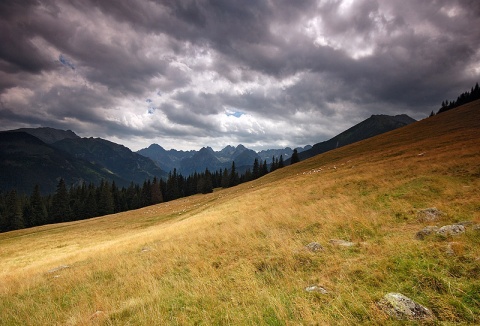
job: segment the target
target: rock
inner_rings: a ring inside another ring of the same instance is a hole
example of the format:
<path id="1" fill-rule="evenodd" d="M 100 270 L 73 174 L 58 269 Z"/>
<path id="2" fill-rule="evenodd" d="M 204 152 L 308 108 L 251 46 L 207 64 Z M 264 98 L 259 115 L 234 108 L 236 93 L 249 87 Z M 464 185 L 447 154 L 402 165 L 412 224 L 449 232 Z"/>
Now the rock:
<path id="1" fill-rule="evenodd" d="M 454 236 L 459 235 L 465 233 L 465 227 L 462 225 L 456 224 L 452 224 L 454 225 L 447 225 L 440 228 L 436 233 L 443 236 Z"/>
<path id="2" fill-rule="evenodd" d="M 337 239 L 332 239 L 328 241 L 332 244 L 332 245 L 346 247 L 350 247 L 355 246 L 355 243 L 343 240 Z"/>
<path id="3" fill-rule="evenodd" d="M 306 245 L 306 249 L 312 252 L 314 252 L 323 251 L 323 247 L 318 243 L 316 242 L 312 242 Z"/>
<path id="4" fill-rule="evenodd" d="M 54 273 L 70 267 L 69 265 L 61 265 L 57 267 L 49 270 L 48 269 L 47 273 Z"/>
<path id="5" fill-rule="evenodd" d="M 421 230 L 416 233 L 415 238 L 416 239 L 420 240 L 424 240 L 425 238 L 426 237 L 431 234 L 438 231 L 440 229 L 436 226 L 426 226 Z"/>
<path id="6" fill-rule="evenodd" d="M 399 320 L 431 320 L 435 318 L 431 311 L 427 308 L 415 302 L 409 298 L 400 293 L 387 293 L 377 304 L 379 308 L 390 316 Z"/>
<path id="7" fill-rule="evenodd" d="M 310 292 L 314 292 L 324 294 L 328 294 L 328 291 L 322 287 L 317 285 L 311 285 L 307 287 L 306 286 L 305 291 Z"/>
<path id="8" fill-rule="evenodd" d="M 438 220 L 440 216 L 444 215 L 444 213 L 436 208 L 435 207 L 431 207 L 431 208 L 422 209 L 417 212 L 417 217 L 419 221 L 423 222 L 427 222 L 436 221 Z"/>

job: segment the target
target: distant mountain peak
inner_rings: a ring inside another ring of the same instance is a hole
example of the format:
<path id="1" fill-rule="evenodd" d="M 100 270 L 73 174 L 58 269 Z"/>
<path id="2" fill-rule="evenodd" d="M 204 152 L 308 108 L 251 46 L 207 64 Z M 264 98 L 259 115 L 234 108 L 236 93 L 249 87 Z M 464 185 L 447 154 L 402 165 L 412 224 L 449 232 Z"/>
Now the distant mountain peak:
<path id="1" fill-rule="evenodd" d="M 299 154 L 301 160 L 353 143 L 405 126 L 417 121 L 405 114 L 393 116 L 382 114 L 372 115 L 367 119 L 363 121 L 332 138 L 326 141 L 315 144 L 313 147 Z"/>
<path id="2" fill-rule="evenodd" d="M 22 128 L 11 131 L 25 132 L 43 141 L 44 143 L 51 144 L 64 139 L 72 139 L 81 138 L 71 130 L 65 130 L 57 129 L 49 127 L 40 127 L 38 128 Z"/>
<path id="3" fill-rule="evenodd" d="M 201 152 L 205 152 L 214 153 L 214 150 L 209 146 L 205 146 L 207 147 L 203 147 L 199 150 L 199 154 Z"/>

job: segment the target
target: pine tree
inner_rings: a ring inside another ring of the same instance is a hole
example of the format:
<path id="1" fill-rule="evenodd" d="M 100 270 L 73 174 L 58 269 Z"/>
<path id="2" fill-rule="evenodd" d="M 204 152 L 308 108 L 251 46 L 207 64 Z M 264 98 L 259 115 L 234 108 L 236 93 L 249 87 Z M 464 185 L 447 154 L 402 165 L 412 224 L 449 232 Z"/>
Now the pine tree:
<path id="1" fill-rule="evenodd" d="M 152 204 L 151 184 L 150 180 L 146 181 L 145 181 L 142 188 L 141 197 L 141 204 L 143 208 Z"/>
<path id="2" fill-rule="evenodd" d="M 97 204 L 97 198 L 96 193 L 97 191 L 95 185 L 92 183 L 90 183 L 87 189 L 85 205 L 84 206 L 84 217 L 82 218 L 90 218 L 92 217 L 99 216 Z"/>
<path id="3" fill-rule="evenodd" d="M 111 190 L 111 188 L 108 182 L 104 180 L 102 180 L 100 185 L 97 191 L 98 193 L 98 204 L 97 209 L 99 217 L 100 216 L 111 214 L 114 212 L 114 205 L 113 196 Z"/>
<path id="4" fill-rule="evenodd" d="M 120 197 L 121 197 L 121 195 L 120 191 L 116 185 L 115 181 L 112 181 L 111 189 L 112 197 L 113 197 L 114 213 L 125 211 L 124 210 L 122 206 L 123 202 Z"/>
<path id="5" fill-rule="evenodd" d="M 279 163 L 278 164 L 278 168 L 283 168 L 284 166 L 283 155 L 280 155 Z"/>
<path id="6" fill-rule="evenodd" d="M 270 172 L 272 172 L 276 170 L 278 161 L 276 162 L 275 158 L 276 157 L 272 156 L 272 162 L 270 168 Z"/>
<path id="7" fill-rule="evenodd" d="M 261 167 L 261 176 L 263 176 L 267 174 L 268 174 L 268 165 L 265 159 Z"/>
<path id="8" fill-rule="evenodd" d="M 33 191 L 32 195 L 30 197 L 30 207 L 29 226 L 33 226 L 42 225 L 46 223 L 47 217 L 47 212 L 45 204 L 41 196 L 39 184 L 36 184 Z"/>
<path id="9" fill-rule="evenodd" d="M 155 176 L 151 185 L 151 198 L 152 204 L 157 204 L 163 202 L 163 198 L 161 190 L 160 185 L 156 177 Z"/>
<path id="10" fill-rule="evenodd" d="M 222 188 L 228 188 L 230 183 L 230 177 L 227 169 L 225 168 L 223 171 L 221 184 Z"/>
<path id="11" fill-rule="evenodd" d="M 256 179 L 260 177 L 260 173 L 259 162 L 257 158 L 255 158 L 253 166 L 253 170 L 252 175 L 253 179 Z"/>
<path id="12" fill-rule="evenodd" d="M 0 191 L 0 232 L 4 232 L 7 231 L 7 222 L 5 214 L 6 208 L 5 202 L 5 198 L 4 194 Z"/>
<path id="13" fill-rule="evenodd" d="M 18 196 L 16 190 L 11 190 L 7 195 L 5 202 L 6 205 L 5 210 L 6 228 L 8 230 L 15 230 L 24 228 L 25 226 L 21 204 Z"/>
<path id="14" fill-rule="evenodd" d="M 198 175 L 197 188 L 197 193 L 200 193 L 205 194 L 213 192 L 212 176 L 208 169 L 209 168 L 207 168 L 204 173 L 199 176 Z"/>
<path id="15" fill-rule="evenodd" d="M 300 161 L 297 149 L 294 149 L 291 159 L 291 164 L 294 164 L 299 162 Z"/>
<path id="16" fill-rule="evenodd" d="M 69 221 L 71 217 L 71 210 L 69 204 L 69 197 L 65 182 L 63 178 L 58 183 L 56 192 L 54 196 L 53 196 L 50 215 L 53 222 L 56 223 L 65 221 Z"/>
<path id="17" fill-rule="evenodd" d="M 239 177 L 235 167 L 235 163 L 233 160 L 230 172 L 229 185 L 229 187 L 232 187 L 237 185 L 239 180 Z"/>

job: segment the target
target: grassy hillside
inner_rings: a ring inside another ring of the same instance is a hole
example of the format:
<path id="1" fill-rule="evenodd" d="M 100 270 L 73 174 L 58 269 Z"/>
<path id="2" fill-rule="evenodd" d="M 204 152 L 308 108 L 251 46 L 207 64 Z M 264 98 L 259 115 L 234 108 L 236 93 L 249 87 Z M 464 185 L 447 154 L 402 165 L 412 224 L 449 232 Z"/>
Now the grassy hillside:
<path id="1" fill-rule="evenodd" d="M 440 322 L 480 324 L 480 232 L 474 225 L 480 223 L 480 102 L 477 101 L 386 134 L 338 149 L 274 172 L 261 179 L 207 195 L 199 195 L 138 210 L 89 220 L 41 227 L 0 234 L 0 325 L 7 325 L 108 325 L 221 324 L 232 325 L 375 324 L 396 323 L 378 309 L 376 303 L 386 292 L 400 292 L 429 308 Z M 415 240 L 416 233 L 427 225 L 441 226 L 468 220 L 464 235 L 444 237 L 433 234 L 422 240 Z M 436 221 L 424 221 L 418 217 L 418 210 L 434 206 L 445 213 Z M 339 247 L 330 243 L 331 238 L 355 242 L 353 247 Z M 305 287 L 318 284 L 327 290 L 327 294 L 307 292 Z M 304 247 L 314 240 L 323 246 L 323 251 L 311 252 Z"/>

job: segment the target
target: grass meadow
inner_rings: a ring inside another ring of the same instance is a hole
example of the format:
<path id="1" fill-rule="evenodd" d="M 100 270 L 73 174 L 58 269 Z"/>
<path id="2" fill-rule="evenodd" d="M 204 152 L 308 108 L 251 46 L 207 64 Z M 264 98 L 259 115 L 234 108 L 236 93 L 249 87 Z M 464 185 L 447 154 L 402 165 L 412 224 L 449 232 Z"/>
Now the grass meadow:
<path id="1" fill-rule="evenodd" d="M 375 304 L 387 292 L 400 292 L 432 310 L 438 324 L 480 324 L 480 230 L 474 227 L 480 220 L 480 102 L 477 101 L 386 134 L 338 149 L 271 173 L 260 179 L 228 189 L 219 189 L 210 194 L 193 196 L 133 211 L 81 221 L 39 227 L 0 234 L 0 325 L 301 325 L 404 324 L 387 317 Z M 444 237 L 433 234 L 422 240 L 415 240 L 415 234 L 427 225 L 441 226 L 465 221 L 466 231 L 463 235 Z M 435 222 L 418 219 L 418 210 L 434 206 L 444 213 Z M 355 242 L 353 247 L 341 247 L 330 244 L 331 238 Z M 320 243 L 324 249 L 313 253 L 304 247 L 312 241 Z M 327 290 L 326 294 L 305 291 L 309 285 L 318 285 Z"/>

